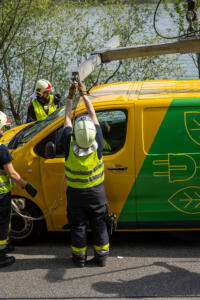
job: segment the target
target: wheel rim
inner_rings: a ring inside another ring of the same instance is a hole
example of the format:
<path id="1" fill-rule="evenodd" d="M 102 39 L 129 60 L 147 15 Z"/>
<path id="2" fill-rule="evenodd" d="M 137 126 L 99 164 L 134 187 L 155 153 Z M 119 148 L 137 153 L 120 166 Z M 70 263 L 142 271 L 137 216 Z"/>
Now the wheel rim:
<path id="1" fill-rule="evenodd" d="M 31 220 L 25 219 L 20 216 L 15 212 L 13 212 L 11 218 L 11 238 L 17 240 L 22 240 L 30 236 L 33 230 L 33 221 Z M 28 211 L 24 210 L 23 209 L 23 214 L 29 216 L 30 216 L 30 213 Z"/>

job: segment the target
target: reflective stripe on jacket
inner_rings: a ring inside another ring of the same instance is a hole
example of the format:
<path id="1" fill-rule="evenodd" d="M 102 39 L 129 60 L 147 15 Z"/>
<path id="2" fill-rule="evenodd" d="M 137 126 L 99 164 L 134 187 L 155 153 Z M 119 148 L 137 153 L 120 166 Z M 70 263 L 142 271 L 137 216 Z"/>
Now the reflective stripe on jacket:
<path id="1" fill-rule="evenodd" d="M 32 102 L 34 109 L 37 121 L 39 121 L 43 120 L 47 118 L 47 116 L 51 114 L 55 111 L 57 110 L 57 105 L 55 105 L 54 100 L 54 96 L 52 95 L 50 95 L 50 99 L 48 104 L 44 106 L 48 107 L 48 115 L 45 112 L 42 105 L 40 103 L 37 99 L 34 99 Z"/>
<path id="2" fill-rule="evenodd" d="M 73 137 L 71 137 L 71 140 L 69 154 L 68 158 L 65 162 L 65 174 L 67 185 L 74 188 L 89 188 L 98 185 L 104 181 L 104 168 L 103 159 L 99 160 L 97 152 L 97 150 L 90 154 L 85 156 L 78 156 L 74 153 L 72 149 Z"/>
<path id="3" fill-rule="evenodd" d="M 4 169 L 0 169 L 0 194 L 2 194 L 10 192 L 10 191 L 15 184 L 9 177 Z M 0 143 L 1 146 L 3 144 L 1 143 Z"/>
<path id="4" fill-rule="evenodd" d="M 5 249 L 7 244 L 7 240 L 0 240 L 0 250 L 1 250 Z"/>

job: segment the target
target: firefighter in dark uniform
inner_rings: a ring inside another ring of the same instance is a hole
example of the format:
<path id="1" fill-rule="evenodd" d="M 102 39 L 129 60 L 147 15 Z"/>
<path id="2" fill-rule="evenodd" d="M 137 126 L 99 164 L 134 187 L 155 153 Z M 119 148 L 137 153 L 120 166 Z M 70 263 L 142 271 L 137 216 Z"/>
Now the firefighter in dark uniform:
<path id="1" fill-rule="evenodd" d="M 109 239 L 106 222 L 107 202 L 104 186 L 104 167 L 102 155 L 103 148 L 102 143 L 103 138 L 101 129 L 93 106 L 86 94 L 85 86 L 79 81 L 78 88 L 87 109 L 88 115 L 82 115 L 76 118 L 72 135 L 72 124 L 71 119 L 72 105 L 75 89 L 73 85 L 70 89 L 67 102 L 62 139 L 63 145 L 65 152 L 65 172 L 66 182 L 68 186 L 67 193 L 67 214 L 71 231 L 71 237 L 72 259 L 75 265 L 80 267 L 84 267 L 86 261 L 87 241 L 86 229 L 89 224 L 92 230 L 93 238 L 94 256 L 93 260 L 97 266 L 105 266 L 107 257 L 109 253 Z"/>
<path id="2" fill-rule="evenodd" d="M 7 256 L 8 249 L 7 242 L 10 225 L 11 207 L 11 190 L 15 183 L 19 184 L 21 187 L 26 189 L 26 190 L 32 197 L 36 195 L 37 191 L 32 185 L 27 183 L 15 170 L 12 164 L 13 159 L 11 155 L 6 146 L 0 143 L 0 268 L 13 264 L 15 262 L 15 258 L 12 256 Z M 4 131 L 4 126 L 10 124 L 8 117 L 4 113 L 0 111 L 0 136 L 2 136 Z"/>
<path id="3" fill-rule="evenodd" d="M 61 103 L 61 98 L 60 94 L 52 95 L 51 94 L 52 90 L 53 92 L 53 87 L 50 82 L 44 79 L 41 79 L 37 81 L 35 91 L 36 97 L 29 105 L 27 115 L 27 122 L 40 121 L 46 119 L 46 118 L 60 107 L 63 106 L 62 101 Z"/>

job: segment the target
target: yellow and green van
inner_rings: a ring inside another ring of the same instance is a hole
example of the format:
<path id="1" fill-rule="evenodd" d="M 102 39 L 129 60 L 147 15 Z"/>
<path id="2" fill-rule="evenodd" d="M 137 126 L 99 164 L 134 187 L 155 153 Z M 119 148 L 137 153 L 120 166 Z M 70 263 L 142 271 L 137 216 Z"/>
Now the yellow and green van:
<path id="1" fill-rule="evenodd" d="M 200 80 L 160 80 L 158 81 L 146 81 L 115 83 L 98 86 L 91 90 L 91 99 L 103 130 L 104 139 L 105 186 L 110 210 L 117 215 L 118 225 L 117 230 L 131 230 L 135 231 L 144 230 L 200 230 Z M 22 213 L 34 217 L 46 216 L 43 220 L 37 221 L 22 218 L 14 213 L 12 219 L 12 235 L 18 242 L 27 242 L 38 238 L 45 224 L 47 231 L 63 231 L 68 229 L 68 222 L 66 216 L 66 186 L 64 174 L 64 155 L 60 139 L 62 132 L 64 117 L 64 107 L 49 116 L 46 120 L 22 125 L 7 131 L 0 141 L 8 146 L 14 159 L 14 167 L 26 180 L 34 185 L 38 191 L 37 196 L 32 200 L 25 191 L 18 186 L 12 189 L 12 198 L 26 198 L 26 206 Z M 87 112 L 81 101 L 76 111 L 76 115 Z"/>

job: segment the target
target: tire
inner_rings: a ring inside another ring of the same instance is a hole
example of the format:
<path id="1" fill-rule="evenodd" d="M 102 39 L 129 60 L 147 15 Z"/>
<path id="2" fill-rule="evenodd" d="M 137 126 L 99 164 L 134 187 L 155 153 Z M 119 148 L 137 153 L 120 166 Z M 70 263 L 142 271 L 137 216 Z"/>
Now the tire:
<path id="1" fill-rule="evenodd" d="M 33 243 L 39 240 L 45 228 L 45 221 L 43 220 L 36 221 L 25 219 L 20 216 L 15 212 L 13 210 L 11 217 L 11 230 L 10 237 L 14 243 L 15 244 L 20 245 L 24 245 Z M 38 207 L 34 204 L 28 200 L 27 199 L 25 209 L 21 210 L 21 214 L 26 215 L 32 217 L 39 217 L 43 214 L 42 213 Z"/>

